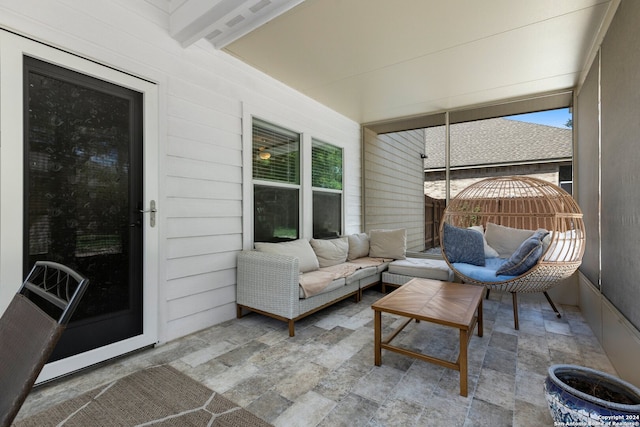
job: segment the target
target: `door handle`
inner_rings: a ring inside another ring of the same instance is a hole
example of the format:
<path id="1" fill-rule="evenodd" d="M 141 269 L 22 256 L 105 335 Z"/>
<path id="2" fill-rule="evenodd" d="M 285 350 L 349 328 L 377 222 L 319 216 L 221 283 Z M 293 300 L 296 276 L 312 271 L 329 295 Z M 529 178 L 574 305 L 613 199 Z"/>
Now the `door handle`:
<path id="1" fill-rule="evenodd" d="M 155 200 L 151 200 L 150 203 L 150 207 L 147 211 L 142 209 L 138 211 L 141 213 L 150 213 L 150 225 L 151 227 L 155 227 L 156 223 L 156 212 L 157 214 L 156 204 Z"/>

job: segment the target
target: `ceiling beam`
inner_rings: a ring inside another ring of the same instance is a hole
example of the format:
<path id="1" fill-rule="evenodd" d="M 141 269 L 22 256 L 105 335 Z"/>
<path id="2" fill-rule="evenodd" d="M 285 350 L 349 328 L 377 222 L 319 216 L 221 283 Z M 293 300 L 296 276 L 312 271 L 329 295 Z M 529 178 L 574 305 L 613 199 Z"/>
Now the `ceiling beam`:
<path id="1" fill-rule="evenodd" d="M 188 46 L 202 38 L 208 39 L 217 49 L 221 49 L 232 42 L 303 2 L 304 0 L 187 0 L 170 15 L 169 22 L 169 34 L 184 47 Z"/>
<path id="2" fill-rule="evenodd" d="M 238 3 L 236 0 L 220 0 L 216 1 L 198 0 L 187 0 L 169 16 L 169 29 L 170 35 L 185 47 L 204 37 L 208 34 L 214 31 L 219 20 L 235 9 Z"/>

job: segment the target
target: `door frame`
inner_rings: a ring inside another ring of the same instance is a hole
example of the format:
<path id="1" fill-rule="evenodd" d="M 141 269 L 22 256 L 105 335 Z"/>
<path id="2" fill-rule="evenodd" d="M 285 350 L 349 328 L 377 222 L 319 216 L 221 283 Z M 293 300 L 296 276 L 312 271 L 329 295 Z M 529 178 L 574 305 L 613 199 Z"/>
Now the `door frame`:
<path id="1" fill-rule="evenodd" d="M 0 31 L 0 258 L 0 313 L 3 312 L 22 282 L 23 252 L 23 193 L 24 189 L 23 174 L 24 165 L 23 104 L 23 56 L 27 55 L 143 93 L 143 197 L 145 209 L 149 207 L 151 200 L 159 201 L 158 147 L 159 135 L 159 101 L 158 86 L 151 82 L 57 49 L 4 31 Z M 143 334 L 134 337 L 47 364 L 37 379 L 38 383 L 52 379 L 156 343 L 158 342 L 159 319 L 159 226 L 150 227 L 149 216 L 145 214 L 143 236 Z"/>

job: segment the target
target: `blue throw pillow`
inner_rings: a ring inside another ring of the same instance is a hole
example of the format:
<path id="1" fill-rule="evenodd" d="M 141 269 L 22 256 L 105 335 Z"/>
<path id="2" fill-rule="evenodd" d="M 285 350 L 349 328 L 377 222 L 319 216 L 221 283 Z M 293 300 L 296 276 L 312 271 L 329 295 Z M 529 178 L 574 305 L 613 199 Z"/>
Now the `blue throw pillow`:
<path id="1" fill-rule="evenodd" d="M 530 237 L 523 242 L 520 246 L 502 266 L 496 271 L 496 275 L 505 275 L 518 276 L 528 271 L 537 263 L 543 252 L 543 245 L 542 240 L 549 232 L 543 229 L 539 229 Z"/>
<path id="2" fill-rule="evenodd" d="M 443 237 L 445 254 L 450 263 L 465 263 L 480 266 L 485 266 L 484 246 L 484 242 L 482 234 L 474 230 L 470 229 L 455 227 L 445 222 L 443 232 Z"/>

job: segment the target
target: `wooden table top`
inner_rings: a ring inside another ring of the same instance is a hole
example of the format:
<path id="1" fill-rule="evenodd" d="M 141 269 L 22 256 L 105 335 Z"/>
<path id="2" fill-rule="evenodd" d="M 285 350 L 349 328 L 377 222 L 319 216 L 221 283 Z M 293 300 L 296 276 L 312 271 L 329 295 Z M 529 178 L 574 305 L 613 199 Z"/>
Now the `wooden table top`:
<path id="1" fill-rule="evenodd" d="M 371 305 L 374 310 L 398 315 L 468 330 L 474 325 L 474 319 L 475 311 L 484 295 L 486 289 L 480 286 L 461 284 L 428 279 L 414 278 L 389 294 Z"/>

